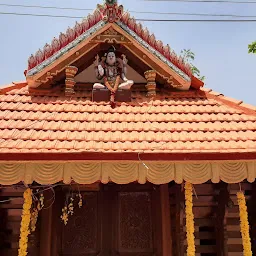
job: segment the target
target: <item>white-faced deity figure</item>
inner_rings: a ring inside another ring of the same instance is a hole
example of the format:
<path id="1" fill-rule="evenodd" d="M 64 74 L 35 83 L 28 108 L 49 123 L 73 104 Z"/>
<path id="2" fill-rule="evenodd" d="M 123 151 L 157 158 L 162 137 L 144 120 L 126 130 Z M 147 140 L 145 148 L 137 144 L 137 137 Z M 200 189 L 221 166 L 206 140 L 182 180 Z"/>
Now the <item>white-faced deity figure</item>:
<path id="1" fill-rule="evenodd" d="M 107 52 L 105 55 L 105 59 L 103 61 L 99 62 L 99 56 L 97 55 L 94 63 L 95 65 L 95 71 L 97 79 L 102 80 L 103 80 L 103 83 L 95 83 L 93 87 L 95 89 L 99 89 L 106 88 L 110 90 L 112 96 L 115 94 L 118 89 L 127 90 L 129 90 L 134 83 L 132 80 L 128 80 L 126 77 L 127 69 L 127 60 L 125 56 L 126 55 L 122 55 L 122 59 L 116 57 L 115 50 L 116 49 L 112 46 Z M 113 101 L 114 97 L 112 97 Z"/>

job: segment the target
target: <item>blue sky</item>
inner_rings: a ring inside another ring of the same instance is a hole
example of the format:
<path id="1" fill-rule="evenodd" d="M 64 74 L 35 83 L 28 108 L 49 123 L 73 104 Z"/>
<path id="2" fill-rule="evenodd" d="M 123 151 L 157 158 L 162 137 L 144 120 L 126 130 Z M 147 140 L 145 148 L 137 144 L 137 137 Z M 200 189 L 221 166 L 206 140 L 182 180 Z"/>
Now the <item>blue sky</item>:
<path id="1" fill-rule="evenodd" d="M 210 23 L 202 22 L 198 23 L 164 22 L 143 22 L 144 25 L 148 27 L 149 31 L 154 33 L 157 39 L 162 40 L 166 45 L 168 42 L 172 49 L 178 53 L 183 49 L 191 49 L 196 55 L 195 64 L 206 77 L 206 87 L 222 93 L 227 96 L 242 100 L 247 103 L 256 105 L 256 54 L 247 54 L 247 44 L 256 39 L 255 23 Z M 0 51 L 1 61 L 0 68 L 1 72 L 0 83 L 2 85 L 25 79 L 23 73 L 27 66 L 27 60 L 29 56 L 47 43 L 50 43 L 54 36 L 58 36 L 60 32 L 65 32 L 68 26 L 74 26 L 76 19 L 35 17 L 0 15 L 0 22 L 1 46 Z M 156 2 L 152 1 L 119 0 L 119 3 L 124 5 L 125 9 L 132 11 L 184 12 L 191 13 L 213 13 L 247 15 L 256 15 L 256 5 L 213 3 L 182 3 L 162 1 Z M 103 1 L 75 0 L 39 0 L 35 1 L 29 0 L 0 0 L 0 3 L 53 6 L 95 9 L 97 1 L 100 4 Z M 86 16 L 90 11 L 53 10 L 49 10 L 7 7 L 1 6 L 1 12 L 17 12 L 59 15 Z M 138 18 L 164 19 L 185 18 L 192 18 L 190 17 L 130 13 Z"/>

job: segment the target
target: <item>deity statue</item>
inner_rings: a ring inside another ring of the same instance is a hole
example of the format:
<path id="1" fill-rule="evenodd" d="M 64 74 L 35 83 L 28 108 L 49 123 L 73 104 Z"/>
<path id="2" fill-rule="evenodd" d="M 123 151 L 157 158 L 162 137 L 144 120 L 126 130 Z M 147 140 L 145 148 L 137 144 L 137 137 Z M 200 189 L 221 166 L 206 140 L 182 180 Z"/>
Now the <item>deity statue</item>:
<path id="1" fill-rule="evenodd" d="M 115 105 L 115 94 L 118 89 L 127 90 L 129 90 L 134 83 L 132 80 L 128 80 L 126 77 L 127 69 L 127 64 L 128 62 L 125 55 L 122 55 L 122 60 L 121 58 L 117 58 L 115 53 L 116 51 L 114 47 L 113 46 L 108 49 L 108 50 L 101 62 L 99 60 L 99 56 L 97 55 L 95 59 L 94 66 L 95 64 L 95 71 L 97 79 L 102 80 L 103 78 L 104 84 L 99 83 L 95 83 L 93 86 L 94 89 L 101 89 L 106 88 L 111 92 L 111 96 L 110 101 L 112 107 L 116 106 Z"/>

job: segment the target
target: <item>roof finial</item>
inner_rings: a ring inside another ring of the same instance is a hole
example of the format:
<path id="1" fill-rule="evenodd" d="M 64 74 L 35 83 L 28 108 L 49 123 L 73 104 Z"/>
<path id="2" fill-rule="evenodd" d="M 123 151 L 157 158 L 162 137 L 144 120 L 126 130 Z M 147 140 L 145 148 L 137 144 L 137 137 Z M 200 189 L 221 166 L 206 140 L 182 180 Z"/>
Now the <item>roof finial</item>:
<path id="1" fill-rule="evenodd" d="M 105 3 L 102 5 L 98 5 L 98 9 L 101 13 L 103 16 L 105 21 L 112 22 L 110 23 L 116 22 L 120 20 L 123 14 L 123 7 L 122 5 L 118 6 L 117 0 L 105 0 Z"/>
<path id="2" fill-rule="evenodd" d="M 105 0 L 105 3 L 108 5 L 113 5 L 117 4 L 117 0 Z"/>

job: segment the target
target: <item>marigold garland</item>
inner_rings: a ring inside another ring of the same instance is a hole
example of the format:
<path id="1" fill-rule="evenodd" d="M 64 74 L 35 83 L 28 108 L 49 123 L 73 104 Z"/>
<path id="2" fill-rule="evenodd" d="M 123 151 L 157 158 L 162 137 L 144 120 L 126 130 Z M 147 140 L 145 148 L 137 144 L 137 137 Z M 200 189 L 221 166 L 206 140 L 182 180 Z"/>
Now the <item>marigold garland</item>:
<path id="1" fill-rule="evenodd" d="M 240 226 L 242 238 L 243 248 L 243 252 L 244 256 L 252 256 L 251 243 L 249 234 L 249 230 L 248 215 L 245 197 L 243 192 L 239 191 L 241 192 L 237 192 L 237 196 L 239 208 L 240 220 Z"/>
<path id="2" fill-rule="evenodd" d="M 29 227 L 30 225 L 31 214 L 32 196 L 32 192 L 29 188 L 25 190 L 23 197 L 24 197 L 24 201 L 22 214 L 22 218 L 21 223 L 20 232 L 19 249 L 18 256 L 26 256 L 27 254 L 28 240 L 28 236 L 30 233 Z"/>
<path id="3" fill-rule="evenodd" d="M 194 222 L 193 205 L 193 201 L 192 184 L 188 182 L 186 182 L 185 185 L 185 198 L 186 210 L 185 208 L 186 214 L 186 224 L 187 242 L 188 245 L 187 250 L 187 256 L 195 256 L 195 246 L 194 227 Z"/>

